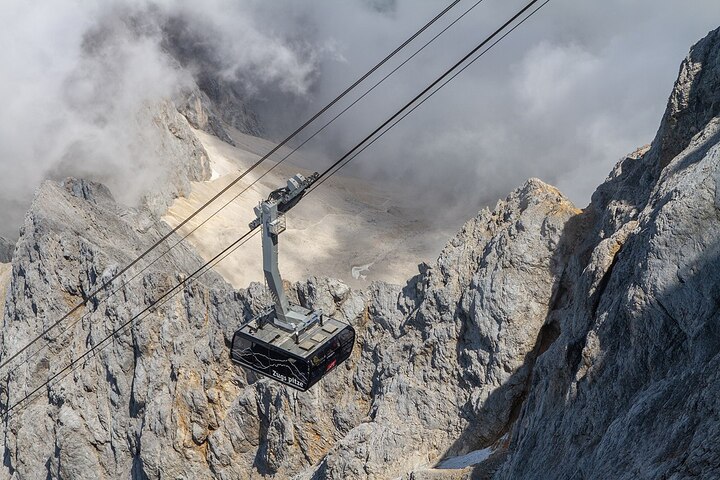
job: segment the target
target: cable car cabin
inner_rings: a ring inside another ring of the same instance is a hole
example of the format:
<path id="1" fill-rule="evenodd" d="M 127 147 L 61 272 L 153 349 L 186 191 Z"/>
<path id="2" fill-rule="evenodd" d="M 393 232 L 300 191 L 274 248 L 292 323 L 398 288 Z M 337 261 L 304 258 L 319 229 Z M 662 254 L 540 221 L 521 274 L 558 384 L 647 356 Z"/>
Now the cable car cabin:
<path id="1" fill-rule="evenodd" d="M 244 324 L 234 334 L 231 349 L 231 358 L 233 362 L 301 391 L 307 390 L 335 367 L 349 358 L 355 342 L 355 331 L 351 326 L 329 317 L 324 316 L 318 311 L 312 311 L 298 305 L 291 305 L 286 297 L 278 265 L 278 237 L 286 228 L 285 218 L 282 214 L 290 210 L 302 197 L 310 186 L 320 177 L 315 173 L 306 178 L 298 173 L 289 179 L 286 186 L 272 191 L 267 199 L 255 207 L 256 218 L 249 224 L 251 230 L 262 226 L 263 267 L 265 279 L 274 303 L 269 311 Z"/>
<path id="2" fill-rule="evenodd" d="M 299 390 L 306 391 L 338 365 L 348 359 L 354 346 L 355 332 L 351 326 L 329 317 L 322 316 L 297 337 L 295 333 L 279 327 L 270 319 L 265 318 L 255 319 L 245 324 L 234 334 L 231 349 L 232 362 Z"/>

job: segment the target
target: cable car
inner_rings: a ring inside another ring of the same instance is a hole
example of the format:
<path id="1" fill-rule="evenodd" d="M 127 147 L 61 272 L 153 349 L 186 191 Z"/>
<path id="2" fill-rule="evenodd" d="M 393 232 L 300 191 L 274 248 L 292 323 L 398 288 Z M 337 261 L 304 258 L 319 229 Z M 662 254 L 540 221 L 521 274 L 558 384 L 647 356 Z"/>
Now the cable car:
<path id="1" fill-rule="evenodd" d="M 255 208 L 256 218 L 249 225 L 252 230 L 262 225 L 262 239 L 264 275 L 274 302 L 274 306 L 244 324 L 234 334 L 231 347 L 231 358 L 234 363 L 301 391 L 306 391 L 336 367 L 350 357 L 355 341 L 355 330 L 348 324 L 328 316 L 317 310 L 312 310 L 289 303 L 285 294 L 278 266 L 278 237 L 286 228 L 284 214 L 298 202 L 307 189 L 318 177 L 316 173 L 307 178 L 297 174 L 287 181 L 287 186 L 274 191 Z"/>
<path id="2" fill-rule="evenodd" d="M 301 391 L 306 391 L 334 368 L 346 360 L 351 355 L 355 339 L 355 332 L 352 326 L 326 316 L 322 321 L 318 321 L 297 340 L 294 334 L 275 326 L 271 321 L 256 319 L 243 325 L 234 335 L 232 342 L 232 359 L 235 363 Z"/>

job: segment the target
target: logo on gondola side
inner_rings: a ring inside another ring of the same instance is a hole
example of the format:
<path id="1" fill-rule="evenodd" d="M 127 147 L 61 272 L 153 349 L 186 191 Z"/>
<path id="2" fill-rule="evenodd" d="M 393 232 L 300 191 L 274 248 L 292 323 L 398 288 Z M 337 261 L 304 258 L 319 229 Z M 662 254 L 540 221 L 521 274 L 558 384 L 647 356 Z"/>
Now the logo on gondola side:
<path id="1" fill-rule="evenodd" d="M 272 370 L 272 375 L 275 379 L 276 378 L 282 382 L 291 384 L 299 387 L 303 387 L 304 385 L 297 379 L 293 377 L 289 377 L 280 373 L 275 370 Z"/>

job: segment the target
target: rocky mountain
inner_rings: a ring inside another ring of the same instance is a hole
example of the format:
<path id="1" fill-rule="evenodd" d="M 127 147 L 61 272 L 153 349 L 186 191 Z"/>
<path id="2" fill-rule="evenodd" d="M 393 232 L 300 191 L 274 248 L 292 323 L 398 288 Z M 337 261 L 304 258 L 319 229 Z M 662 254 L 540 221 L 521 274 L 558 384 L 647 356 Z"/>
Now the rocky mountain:
<path id="1" fill-rule="evenodd" d="M 720 28 L 695 45 L 683 63 L 660 128 L 651 147 L 621 161 L 595 194 L 583 216 L 587 226 L 583 241 L 569 261 L 570 268 L 565 273 L 568 303 L 552 312 L 561 333 L 536 365 L 527 399 L 513 430 L 509 457 L 496 477 L 501 478 L 536 478 L 539 470 L 548 478 L 716 478 L 720 473 L 720 450 L 716 447 L 718 438 L 717 363 L 720 359 L 718 271 L 720 144 Z"/>
<path id="2" fill-rule="evenodd" d="M 226 131 L 224 124 L 245 133 L 258 136 L 262 134 L 262 129 L 255 114 L 246 104 L 246 93 L 241 80 L 232 78 L 227 72 L 213 45 L 207 41 L 207 31 L 198 31 L 197 25 L 190 25 L 186 17 L 174 15 L 163 19 L 161 26 L 163 48 L 181 67 L 192 72 L 197 88 L 190 91 L 186 97 L 177 102 L 180 110 L 188 119 L 193 127 L 215 135 L 222 140 L 234 146 L 234 142 Z"/>
<path id="3" fill-rule="evenodd" d="M 161 215 L 176 197 L 189 194 L 191 181 L 207 180 L 212 176 L 207 153 L 190 126 L 187 120 L 179 111 L 175 103 L 166 101 L 153 106 L 140 114 L 150 117 L 155 133 L 156 143 L 155 154 L 159 164 L 160 175 L 154 188 L 146 194 L 142 202 L 143 207 L 150 211 L 155 216 Z"/>
<path id="4" fill-rule="evenodd" d="M 152 263 L 142 261 L 1 372 L 0 408 L 12 408 L 3 426 L 3 478 L 295 478 L 299 479 L 602 478 L 716 478 L 719 474 L 717 379 L 719 357 L 717 240 L 720 220 L 717 182 L 720 176 L 720 28 L 693 47 L 682 67 L 655 141 L 619 162 L 584 210 L 577 210 L 557 189 L 532 178 L 491 209 L 484 209 L 451 239 L 437 260 L 401 286 L 378 282 L 359 292 L 337 280 L 313 278 L 290 286 L 292 298 L 353 324 L 359 337 L 352 358 L 307 393 L 299 393 L 231 365 L 227 348 L 237 325 L 270 302 L 267 292 L 259 283 L 237 291 L 212 270 L 143 314 L 131 325 L 101 344 L 111 331 L 148 307 L 203 263 L 199 255 L 184 243 Z M 136 210 L 119 205 L 104 185 L 79 179 L 43 183 L 25 220 L 5 287 L 1 351 L 3 360 L 64 315 L 170 229 L 156 219 L 167 194 Z M 208 177 L 207 161 L 186 119 L 169 107 L 162 116 L 183 164 L 167 195 L 182 194 L 183 182 Z M 94 344 L 101 348 L 85 358 L 80 356 Z M 78 358 L 76 369 L 64 368 Z"/>

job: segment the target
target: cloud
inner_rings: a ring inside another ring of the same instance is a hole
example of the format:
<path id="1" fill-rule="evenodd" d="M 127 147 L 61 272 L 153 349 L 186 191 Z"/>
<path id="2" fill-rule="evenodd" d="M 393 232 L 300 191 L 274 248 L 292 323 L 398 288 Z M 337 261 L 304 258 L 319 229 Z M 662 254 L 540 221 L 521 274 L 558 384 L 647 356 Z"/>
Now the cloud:
<path id="1" fill-rule="evenodd" d="M 581 47 L 573 44 L 569 45 L 554 45 L 547 42 L 543 42 L 531 48 L 525 56 L 520 65 L 519 71 L 514 75 L 514 85 L 518 99 L 526 104 L 528 113 L 536 117 L 541 117 L 550 113 L 571 98 L 577 97 L 583 90 L 583 86 L 593 82 L 593 76 L 598 74 L 602 67 L 600 59 Z"/>
<path id="2" fill-rule="evenodd" d="M 192 68 L 213 68 L 218 75 L 229 81 L 242 81 L 249 95 L 257 95 L 261 88 L 301 96 L 306 95 L 318 75 L 317 65 L 320 56 L 332 54 L 332 43 L 309 42 L 298 25 L 304 21 L 302 10 L 287 4 L 286 8 L 269 10 L 264 2 L 237 2 L 226 0 L 210 0 L 203 2 L 181 0 L 161 2 L 155 5 L 166 35 L 177 36 L 174 47 L 188 49 L 185 56 Z"/>
<path id="3" fill-rule="evenodd" d="M 193 35 L 187 38 L 205 47 L 217 59 L 210 74 L 241 82 L 249 94 L 260 89 L 275 90 L 297 97 L 305 95 L 317 72 L 315 50 L 303 46 L 301 40 L 289 42 L 279 33 L 266 32 L 258 26 L 253 6 L 238 7 L 236 3 L 219 0 L 207 2 L 200 8 L 197 2 L 101 1 L 60 0 L 52 3 L 30 3 L 13 0 L 0 4 L 0 15 L 7 20 L 0 34 L 0 62 L 3 66 L 0 83 L 5 96 L 0 114 L 0 200 L 5 208 L 0 213 L 0 235 L 15 236 L 35 190 L 43 179 L 75 175 L 106 182 L 119 200 L 133 205 L 163 177 L 163 164 L 158 157 L 161 139 L 153 125 L 154 105 L 190 87 L 199 66 L 207 68 L 211 63 L 182 67 L 169 53 L 164 42 L 171 19 L 179 19 Z"/>
<path id="4" fill-rule="evenodd" d="M 222 78 L 242 91 L 272 137 L 283 138 L 441 9 L 436 0 L 271 1 L 192 0 L 61 0 L 39 4 L 11 0 L 0 3 L 0 16 L 7 20 L 0 34 L 0 87 L 5 94 L 0 116 L 0 199 L 5 207 L 0 214 L 0 234 L 14 234 L 35 188 L 43 178 L 77 172 L 104 180 L 127 202 L 139 197 L 156 176 L 153 137 L 145 122 L 148 104 L 174 94 L 202 76 Z M 356 160 L 347 173 L 394 184 L 433 218 L 461 221 L 534 175 L 557 185 L 582 207 L 617 159 L 653 138 L 681 61 L 690 45 L 716 26 L 720 5 L 716 0 L 685 2 L 644 0 L 593 2 L 553 0 L 546 8 Z M 318 169 L 343 153 L 523 5 L 523 1 L 485 2 L 308 146 L 305 157 Z M 453 11 L 455 16 L 471 4 L 464 1 Z"/>
<path id="5" fill-rule="evenodd" d="M 471 216 L 484 204 L 493 203 L 532 175 L 557 185 L 581 207 L 586 205 L 594 188 L 602 181 L 618 159 L 653 139 L 681 61 L 692 44 L 718 25 L 720 3 L 706 0 L 680 5 L 670 0 L 646 0 L 594 2 L 555 0 L 360 157 L 348 170 L 353 174 L 407 188 L 407 195 L 439 220 L 454 215 L 456 223 Z M 293 122 L 277 122 L 276 138 L 320 107 L 438 11 L 441 6 L 431 0 L 399 0 L 389 13 L 363 2 L 322 2 L 311 14 L 314 25 L 310 37 L 332 39 L 344 63 L 328 57 L 318 63 L 321 71 L 302 108 L 284 109 L 284 102 L 256 104 L 266 125 L 294 114 Z M 524 2 L 485 2 L 332 127 L 308 149 L 319 167 L 338 157 L 522 6 Z M 471 4 L 463 1 L 454 12 L 454 17 Z"/>
<path id="6" fill-rule="evenodd" d="M 0 61 L 4 65 L 1 88 L 6 92 L 5 108 L 0 116 L 0 156 L 4 173 L 0 181 L 0 196 L 4 204 L 15 201 L 26 207 L 35 189 L 43 178 L 72 174 L 108 180 L 120 198 L 129 201 L 136 200 L 141 191 L 133 191 L 132 186 L 150 187 L 157 171 L 153 154 L 153 137 L 147 134 L 149 117 L 141 115 L 149 103 L 173 94 L 189 83 L 189 78 L 171 64 L 152 38 L 140 36 L 117 18 L 112 9 L 94 4 L 84 10 L 77 2 L 67 1 L 63 8 L 51 8 L 37 4 L 26 8 L 15 8 L 2 33 L 2 44 L 11 46 L 2 50 Z M 22 212 L 3 209 L 2 232 L 11 235 L 17 230 Z M 5 8 L 11 9 L 17 5 L 5 3 Z"/>

